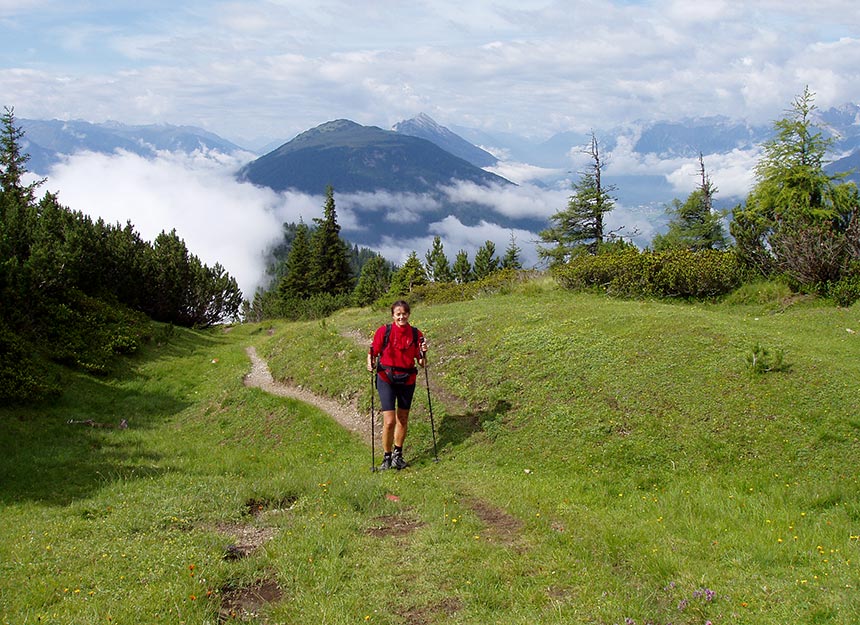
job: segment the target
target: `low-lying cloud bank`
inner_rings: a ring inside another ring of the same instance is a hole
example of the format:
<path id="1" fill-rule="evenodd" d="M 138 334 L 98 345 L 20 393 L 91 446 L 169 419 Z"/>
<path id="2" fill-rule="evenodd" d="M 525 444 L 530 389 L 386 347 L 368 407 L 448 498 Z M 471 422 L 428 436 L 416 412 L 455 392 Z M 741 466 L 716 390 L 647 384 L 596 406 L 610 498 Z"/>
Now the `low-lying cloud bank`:
<path id="1" fill-rule="evenodd" d="M 67 156 L 50 170 L 45 189 L 58 193 L 61 204 L 94 218 L 124 225 L 129 220 L 144 239 L 152 242 L 160 232 L 175 229 L 192 253 L 210 266 L 219 261 L 237 280 L 246 298 L 250 298 L 258 287 L 264 286 L 268 251 L 282 239 L 282 224 L 302 220 L 308 224 L 322 215 L 323 197 L 294 192 L 277 192 L 236 180 L 235 173 L 250 157 L 246 154 L 160 152 L 154 159 L 126 152 L 110 154 L 82 152 Z M 452 262 L 457 251 L 464 248 L 472 258 L 475 251 L 489 239 L 495 242 L 500 257 L 514 235 L 526 265 L 536 265 L 535 233 L 511 230 L 493 223 L 493 215 L 546 217 L 564 200 L 563 195 L 533 187 L 484 189 L 459 183 L 444 191 L 449 198 L 479 202 L 487 207 L 487 219 L 478 226 L 467 227 L 451 216 L 429 226 L 427 236 L 405 240 L 379 231 L 377 245 L 367 245 L 394 262 L 401 263 L 413 249 L 422 258 L 432 244 L 433 236 L 439 235 Z M 397 224 L 423 219 L 421 214 L 439 208 L 439 201 L 427 195 L 380 193 L 334 194 L 343 237 L 350 241 L 350 234 L 367 233 L 368 225 L 360 222 L 358 212 L 380 211 L 395 233 Z"/>
<path id="2" fill-rule="evenodd" d="M 197 151 L 193 153 L 162 152 L 152 159 L 125 152 L 110 154 L 83 152 L 67 156 L 49 172 L 46 189 L 59 193 L 60 203 L 87 215 L 123 225 L 129 220 L 145 240 L 152 241 L 160 232 L 175 229 L 193 254 L 210 266 L 220 262 L 235 278 L 247 299 L 265 282 L 267 257 L 271 248 L 282 240 L 282 224 L 302 220 L 309 225 L 322 214 L 324 197 L 294 192 L 277 192 L 237 180 L 234 174 L 252 155 Z M 471 257 L 487 241 L 493 241 L 500 258 L 513 240 L 526 267 L 540 266 L 537 232 L 498 225 L 506 219 L 529 219 L 549 222 L 550 216 L 567 205 L 572 174 L 541 187 L 526 180 L 538 171 L 520 167 L 526 173 L 519 185 L 484 187 L 461 181 L 441 190 L 450 202 L 470 202 L 486 208 L 486 217 L 475 225 L 465 225 L 453 215 L 430 223 L 424 235 L 405 239 L 396 235 L 398 224 L 422 222 L 428 212 L 439 211 L 440 200 L 429 195 L 382 192 L 334 195 L 343 237 L 348 240 L 374 240 L 368 246 L 395 263 L 402 263 L 414 249 L 422 259 L 438 235 L 451 262 L 461 249 Z M 671 162 L 637 154 L 622 146 L 612 153 L 606 180 L 614 173 L 658 173 L 665 176 L 682 199 L 695 187 L 698 162 L 679 159 Z M 756 154 L 738 151 L 729 154 L 706 156 L 708 171 L 721 193 L 745 193 L 749 187 Z M 624 227 L 621 233 L 644 247 L 656 233 L 662 218 L 662 207 L 626 205 L 619 201 L 607 220 L 609 229 Z M 373 226 L 362 222 L 361 215 L 370 212 L 382 216 Z M 379 223 L 390 224 L 389 232 L 379 228 Z"/>
<path id="3" fill-rule="evenodd" d="M 82 151 L 66 158 L 49 172 L 46 188 L 59 192 L 60 203 L 105 222 L 125 224 L 128 220 L 145 240 L 152 241 L 163 231 L 175 229 L 190 251 L 210 266 L 219 261 L 237 281 L 245 296 L 250 297 L 263 280 L 267 251 L 282 238 L 282 222 L 307 218 L 319 205 L 313 206 L 310 198 L 300 195 L 280 194 L 235 180 L 234 173 L 245 161 L 241 156 L 196 152 L 192 154 L 163 152 L 151 160 L 124 151 L 109 155 Z"/>

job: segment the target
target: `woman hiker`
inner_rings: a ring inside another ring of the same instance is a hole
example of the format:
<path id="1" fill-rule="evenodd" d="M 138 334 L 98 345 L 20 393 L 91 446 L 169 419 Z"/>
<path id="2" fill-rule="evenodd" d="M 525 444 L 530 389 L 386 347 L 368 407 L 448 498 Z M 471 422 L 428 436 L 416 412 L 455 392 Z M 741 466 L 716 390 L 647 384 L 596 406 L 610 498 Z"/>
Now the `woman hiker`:
<path id="1" fill-rule="evenodd" d="M 377 329 L 373 338 L 367 358 L 367 369 L 371 372 L 378 357 L 376 385 L 380 400 L 383 417 L 382 444 L 384 455 L 380 470 L 395 468 L 399 470 L 408 466 L 403 457 L 403 446 L 407 431 L 409 413 L 415 388 L 418 370 L 415 366 L 416 361 L 421 367 L 425 366 L 426 343 L 423 334 L 409 324 L 410 306 L 406 301 L 398 300 L 391 307 L 392 322 Z"/>

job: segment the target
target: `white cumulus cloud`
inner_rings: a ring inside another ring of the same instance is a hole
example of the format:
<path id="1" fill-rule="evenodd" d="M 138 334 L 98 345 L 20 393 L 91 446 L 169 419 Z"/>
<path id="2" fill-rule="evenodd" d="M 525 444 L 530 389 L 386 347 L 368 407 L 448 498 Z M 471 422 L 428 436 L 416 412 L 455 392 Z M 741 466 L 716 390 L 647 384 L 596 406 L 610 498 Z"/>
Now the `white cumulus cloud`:
<path id="1" fill-rule="evenodd" d="M 242 163 L 241 156 L 228 156 L 214 152 L 187 154 L 163 152 L 151 160 L 125 151 L 110 155 L 82 152 L 68 157 L 50 171 L 46 188 L 59 193 L 61 204 L 94 218 L 123 225 L 129 220 L 144 240 L 152 242 L 160 232 L 175 229 L 190 251 L 210 267 L 219 261 L 237 281 L 245 297 L 250 299 L 264 278 L 267 251 L 282 238 L 282 223 L 308 221 L 321 213 L 322 199 L 295 193 L 278 193 L 237 181 L 233 175 Z"/>

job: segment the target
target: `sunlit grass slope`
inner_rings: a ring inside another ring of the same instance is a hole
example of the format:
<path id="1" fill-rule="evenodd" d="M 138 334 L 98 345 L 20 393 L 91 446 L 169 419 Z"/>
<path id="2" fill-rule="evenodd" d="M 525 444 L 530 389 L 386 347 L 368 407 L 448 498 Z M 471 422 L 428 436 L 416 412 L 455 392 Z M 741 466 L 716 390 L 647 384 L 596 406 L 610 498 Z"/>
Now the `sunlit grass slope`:
<path id="1" fill-rule="evenodd" d="M 0 623 L 216 623 L 220 620 L 268 623 L 585 623 L 606 624 L 851 623 L 860 611 L 860 489 L 857 470 L 860 451 L 860 309 L 771 304 L 703 305 L 621 301 L 563 292 L 532 282 L 501 296 L 413 309 L 413 322 L 427 334 L 431 349 L 429 375 L 440 462 L 435 463 L 423 374 L 406 449 L 413 466 L 402 472 L 371 473 L 371 449 L 315 408 L 242 386 L 249 345 L 267 358 L 275 377 L 355 404 L 369 413 L 371 386 L 363 359 L 371 333 L 388 318 L 385 311 L 347 311 L 321 322 L 248 325 L 211 333 L 178 332 L 142 352 L 118 380 L 81 377 L 59 402 L 31 409 L 1 408 L 3 455 L 0 459 Z M 260 588 L 276 584 L 276 600 L 238 610 L 232 590 Z M 780 370 L 753 374 L 746 360 L 756 347 L 784 355 Z M 251 534 L 258 537 L 246 558 L 231 558 L 229 548 Z M 114 424 L 126 418 L 129 429 L 70 424 L 69 420 Z"/>

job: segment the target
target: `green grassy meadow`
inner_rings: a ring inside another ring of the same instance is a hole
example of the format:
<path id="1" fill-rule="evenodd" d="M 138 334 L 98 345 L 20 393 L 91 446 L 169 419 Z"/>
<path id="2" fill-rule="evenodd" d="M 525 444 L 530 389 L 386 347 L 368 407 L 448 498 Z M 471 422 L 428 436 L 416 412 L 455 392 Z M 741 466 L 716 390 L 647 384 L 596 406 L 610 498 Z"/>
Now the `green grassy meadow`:
<path id="1" fill-rule="evenodd" d="M 845 309 L 748 290 L 728 304 L 697 304 L 618 300 L 560 291 L 547 281 L 533 280 L 502 294 L 454 304 L 414 307 L 411 321 L 426 333 L 431 348 L 429 375 L 439 462 L 434 462 L 426 388 L 420 377 L 405 452 L 412 465 L 402 472 L 371 472 L 371 448 L 316 408 L 242 385 L 250 364 L 244 348 L 254 346 L 277 378 L 355 405 L 369 416 L 372 386 L 363 362 L 372 330 L 389 319 L 386 311 L 350 310 L 316 322 L 250 324 L 204 332 L 175 330 L 128 360 L 117 378 L 76 377 L 60 400 L 33 408 L 0 407 L 0 539 L 0 622 L 6 624 L 189 623 L 239 622 L 281 624 L 581 623 L 607 625 L 857 623 L 860 603 L 860 305 Z M 784 356 L 777 370 L 754 374 L 747 360 L 756 347 Z M 127 418 L 129 428 L 93 427 L 69 420 L 113 425 Z"/>

